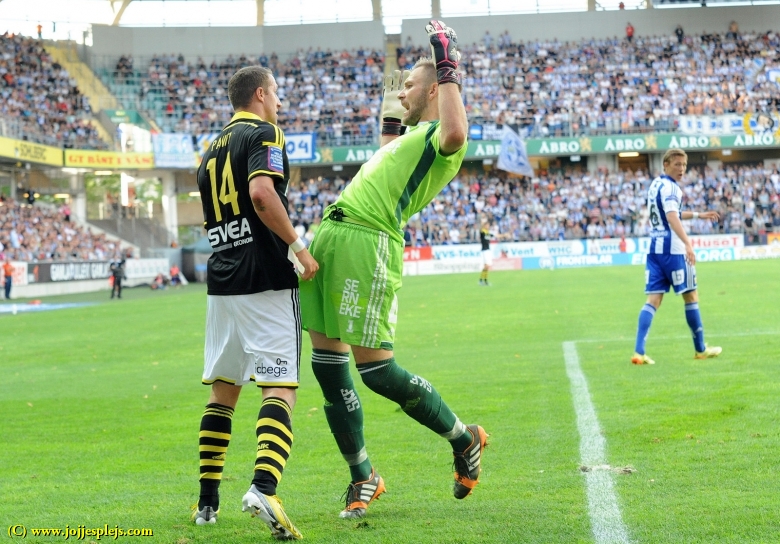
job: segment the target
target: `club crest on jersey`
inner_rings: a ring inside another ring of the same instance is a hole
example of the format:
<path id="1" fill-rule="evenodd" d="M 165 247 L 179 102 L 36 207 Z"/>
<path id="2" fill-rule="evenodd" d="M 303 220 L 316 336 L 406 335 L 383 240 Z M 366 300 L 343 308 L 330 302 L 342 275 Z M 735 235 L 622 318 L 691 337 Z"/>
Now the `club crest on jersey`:
<path id="1" fill-rule="evenodd" d="M 283 173 L 284 171 L 283 159 L 283 155 L 282 148 L 274 146 L 269 146 L 268 151 L 268 168 L 273 171 Z"/>

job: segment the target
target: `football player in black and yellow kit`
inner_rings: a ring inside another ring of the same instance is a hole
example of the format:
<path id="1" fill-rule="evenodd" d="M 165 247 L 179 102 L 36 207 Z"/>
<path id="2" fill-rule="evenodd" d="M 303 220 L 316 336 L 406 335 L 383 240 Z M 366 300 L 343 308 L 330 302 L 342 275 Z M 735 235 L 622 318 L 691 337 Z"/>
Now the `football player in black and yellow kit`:
<path id="1" fill-rule="evenodd" d="M 319 266 L 296 233 L 287 214 L 287 190 L 289 167 L 283 132 L 275 125 L 280 104 L 275 78 L 267 68 L 253 66 L 240 69 L 229 81 L 227 93 L 236 113 L 205 153 L 197 175 L 207 234 L 213 250 L 207 269 L 208 295 L 203 383 L 211 386 L 211 394 L 201 421 L 199 440 L 201 495 L 191 518 L 199 525 L 216 523 L 219 509 L 219 487 L 231 433 L 231 420 L 242 386 L 254 380 L 263 397 L 256 424 L 257 455 L 252 485 L 243 498 L 243 509 L 267 523 L 275 539 L 301 539 L 301 534 L 287 516 L 275 492 L 294 442 L 291 420 L 299 379 L 301 336 L 296 259 L 302 280 L 312 279 Z"/>

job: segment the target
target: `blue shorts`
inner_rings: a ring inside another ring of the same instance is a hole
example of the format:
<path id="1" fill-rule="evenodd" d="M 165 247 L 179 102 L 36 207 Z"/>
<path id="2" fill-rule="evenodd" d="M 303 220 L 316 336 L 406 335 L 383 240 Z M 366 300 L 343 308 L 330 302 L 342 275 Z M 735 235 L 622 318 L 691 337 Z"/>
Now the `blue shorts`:
<path id="1" fill-rule="evenodd" d="M 645 276 L 646 280 L 645 294 L 652 294 L 667 293 L 671 285 L 677 295 L 697 289 L 695 266 L 689 265 L 685 260 L 685 255 L 667 255 L 651 253 L 647 255 Z"/>

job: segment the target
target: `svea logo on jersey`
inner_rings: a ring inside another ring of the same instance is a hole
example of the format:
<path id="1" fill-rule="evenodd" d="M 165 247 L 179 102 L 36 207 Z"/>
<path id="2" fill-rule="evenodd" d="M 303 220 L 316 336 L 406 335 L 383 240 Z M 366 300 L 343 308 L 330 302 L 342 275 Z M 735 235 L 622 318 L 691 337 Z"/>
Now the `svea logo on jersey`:
<path id="1" fill-rule="evenodd" d="M 281 147 L 270 146 L 268 149 L 268 167 L 270 170 L 282 173 L 284 172 L 283 159 L 283 153 Z"/>

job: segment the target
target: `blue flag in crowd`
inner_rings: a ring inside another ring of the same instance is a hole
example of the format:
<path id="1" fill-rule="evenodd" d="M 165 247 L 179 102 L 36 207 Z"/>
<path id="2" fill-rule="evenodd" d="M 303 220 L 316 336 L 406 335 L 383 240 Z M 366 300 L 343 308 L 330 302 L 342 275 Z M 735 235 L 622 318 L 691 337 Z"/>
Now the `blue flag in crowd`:
<path id="1" fill-rule="evenodd" d="M 529 162 L 525 146 L 518 134 L 507 125 L 504 126 L 501 143 L 501 150 L 498 159 L 497 166 L 498 168 L 512 173 L 529 177 L 534 175 L 533 169 Z"/>
<path id="2" fill-rule="evenodd" d="M 779 86 L 780 86 L 780 69 L 776 68 L 766 70 L 766 76 L 768 80 L 773 82 Z"/>
<path id="3" fill-rule="evenodd" d="M 756 84 L 758 75 L 764 70 L 765 62 L 762 58 L 754 58 L 747 66 L 744 75 L 745 88 L 751 93 Z"/>

